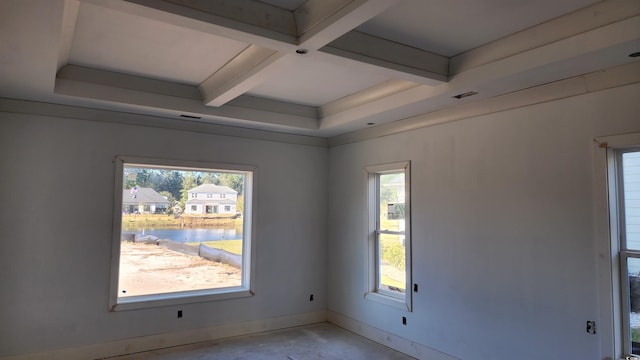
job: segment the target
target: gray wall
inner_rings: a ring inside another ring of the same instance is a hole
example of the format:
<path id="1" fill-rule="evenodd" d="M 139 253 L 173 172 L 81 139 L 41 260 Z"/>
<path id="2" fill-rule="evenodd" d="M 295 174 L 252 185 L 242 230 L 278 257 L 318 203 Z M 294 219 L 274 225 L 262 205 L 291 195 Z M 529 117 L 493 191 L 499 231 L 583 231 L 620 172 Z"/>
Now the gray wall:
<path id="1" fill-rule="evenodd" d="M 594 231 L 594 137 L 640 131 L 640 86 L 636 84 L 604 91 L 341 146 L 330 148 L 329 213 L 329 310 L 463 359 L 597 359 L 602 334 L 590 335 L 585 332 L 585 322 L 599 317 L 596 242 Z M 411 314 L 363 298 L 367 288 L 367 223 L 365 166 L 403 160 L 412 160 L 412 188 L 413 279 L 420 291 L 414 295 L 414 310 Z M 401 316 L 407 316 L 407 326 L 402 325 Z"/>
<path id="2" fill-rule="evenodd" d="M 223 324 L 314 312 L 326 309 L 326 225 L 328 152 L 326 148 L 295 145 L 119 124 L 22 115 L 0 112 L 0 310 L 0 356 L 76 346 L 145 335 L 177 332 Z M 254 288 L 256 296 L 249 298 L 134 311 L 108 313 L 108 298 L 114 188 L 114 166 L 112 161 L 116 155 L 159 157 L 254 165 L 258 166 L 257 179 L 256 255 Z M 184 318 L 176 319 L 176 309 L 183 309 Z M 315 302 L 309 302 L 309 293 L 315 294 Z"/>
<path id="3" fill-rule="evenodd" d="M 593 137 L 639 131 L 640 85 L 633 85 L 341 146 L 328 149 L 111 123 L 0 113 L 0 327 L 0 356 L 97 343 L 145 335 L 176 332 L 229 323 L 329 310 L 457 357 L 467 359 L 597 359 L 599 343 L 606 334 L 588 335 L 584 322 L 598 317 L 597 261 L 594 228 Z M 181 306 L 185 318 L 176 320 L 174 307 L 107 313 L 114 169 L 112 162 L 114 155 L 152 156 L 258 165 L 256 297 Z M 367 220 L 364 166 L 402 160 L 412 160 L 414 279 L 421 291 L 414 295 L 414 313 L 409 313 L 364 299 L 367 281 Z M 314 302 L 307 301 L 311 291 L 317 296 Z M 401 324 L 401 316 L 408 316 L 407 326 Z"/>

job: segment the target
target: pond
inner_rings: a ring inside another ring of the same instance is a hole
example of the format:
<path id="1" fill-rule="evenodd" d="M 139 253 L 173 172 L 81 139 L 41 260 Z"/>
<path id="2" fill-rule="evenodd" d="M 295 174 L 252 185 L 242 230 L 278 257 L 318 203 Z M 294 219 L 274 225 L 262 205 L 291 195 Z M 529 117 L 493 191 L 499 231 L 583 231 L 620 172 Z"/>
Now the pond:
<path id="1" fill-rule="evenodd" d="M 157 237 L 160 239 L 166 239 L 178 242 L 200 242 L 222 240 L 227 240 L 242 239 L 242 229 L 233 227 L 223 228 L 191 228 L 169 229 L 139 229 L 131 230 L 123 229 L 121 233 L 134 233 L 139 237 L 149 235 Z"/>

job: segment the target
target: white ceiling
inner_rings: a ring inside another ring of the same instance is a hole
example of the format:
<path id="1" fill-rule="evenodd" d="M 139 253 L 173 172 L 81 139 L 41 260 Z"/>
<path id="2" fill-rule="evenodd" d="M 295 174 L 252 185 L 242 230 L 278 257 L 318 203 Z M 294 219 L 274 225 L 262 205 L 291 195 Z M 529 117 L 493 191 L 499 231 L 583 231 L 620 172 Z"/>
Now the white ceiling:
<path id="1" fill-rule="evenodd" d="M 458 0 L 448 0 L 445 7 L 442 0 L 404 0 L 388 10 L 365 23 L 356 29 L 364 32 L 450 57 L 554 18 L 598 2 L 598 0 L 484 0 L 480 1 Z"/>
<path id="2" fill-rule="evenodd" d="M 68 63 L 73 64 L 192 85 L 197 85 L 248 46 L 248 44 L 150 19 L 145 18 L 83 2 L 79 9 Z"/>
<path id="3" fill-rule="evenodd" d="M 635 61 L 627 55 L 640 49 L 640 3 L 636 0 L 329 0 L 243 0 L 214 2 L 182 0 L 4 0 L 0 2 L 0 97 L 23 99 L 163 116 L 178 121 L 193 121 L 180 115 L 200 117 L 200 121 L 322 137 L 329 137 L 366 128 L 368 123 L 382 124 L 504 94 Z M 459 100 L 454 96 L 471 91 L 479 94 Z"/>

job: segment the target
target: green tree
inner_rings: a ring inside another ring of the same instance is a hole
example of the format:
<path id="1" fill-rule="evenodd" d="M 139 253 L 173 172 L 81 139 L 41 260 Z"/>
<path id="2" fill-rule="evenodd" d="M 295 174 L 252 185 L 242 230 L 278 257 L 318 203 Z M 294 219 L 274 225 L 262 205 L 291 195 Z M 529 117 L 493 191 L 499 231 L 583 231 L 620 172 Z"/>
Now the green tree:
<path id="1" fill-rule="evenodd" d="M 238 192 L 238 194 L 242 194 L 244 183 L 244 175 L 228 173 L 220 173 L 218 176 L 219 184 L 230 187 Z"/>
<path id="2" fill-rule="evenodd" d="M 188 198 L 188 190 L 189 190 L 197 186 L 202 184 L 202 178 L 200 173 L 196 172 L 184 172 L 180 200 L 180 206 L 185 210 L 185 205 Z"/>
<path id="3" fill-rule="evenodd" d="M 125 184 L 124 182 L 125 189 L 129 189 L 136 185 L 142 187 L 151 187 L 152 177 L 152 172 L 153 170 L 141 168 L 124 167 L 124 174 Z"/>
<path id="4" fill-rule="evenodd" d="M 218 173 L 209 172 L 205 172 L 202 176 L 202 183 L 205 184 L 210 184 L 219 185 L 220 181 L 218 177 Z"/>
<path id="5" fill-rule="evenodd" d="M 159 192 L 166 192 L 170 193 L 175 200 L 181 197 L 181 192 L 183 188 L 183 177 L 180 172 L 173 170 L 163 170 L 159 172 L 159 177 L 158 182 L 154 189 Z"/>

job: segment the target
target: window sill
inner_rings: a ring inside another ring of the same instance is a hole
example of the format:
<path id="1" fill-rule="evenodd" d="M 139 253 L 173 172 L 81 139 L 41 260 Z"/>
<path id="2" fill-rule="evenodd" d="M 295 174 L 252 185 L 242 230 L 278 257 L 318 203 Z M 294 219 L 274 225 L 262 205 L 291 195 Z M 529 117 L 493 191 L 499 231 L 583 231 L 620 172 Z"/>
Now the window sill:
<path id="1" fill-rule="evenodd" d="M 251 290 L 240 288 L 232 288 L 222 290 L 206 290 L 174 293 L 153 295 L 135 296 L 124 298 L 120 298 L 109 310 L 113 312 L 133 310 L 194 303 L 225 300 L 255 296 Z"/>

